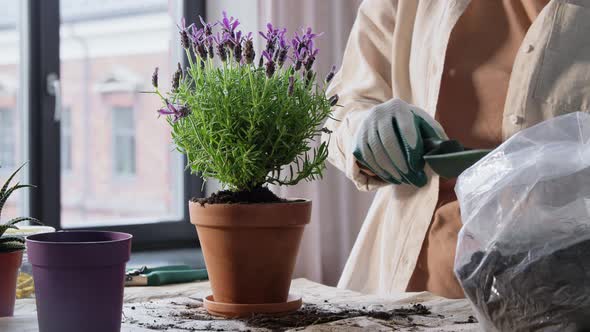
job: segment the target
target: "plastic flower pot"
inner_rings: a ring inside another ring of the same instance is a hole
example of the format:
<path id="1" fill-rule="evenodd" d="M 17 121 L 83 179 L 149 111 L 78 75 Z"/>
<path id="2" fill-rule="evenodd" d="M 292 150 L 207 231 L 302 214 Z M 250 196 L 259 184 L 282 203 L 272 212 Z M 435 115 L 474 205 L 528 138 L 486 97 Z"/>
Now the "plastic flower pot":
<path id="1" fill-rule="evenodd" d="M 65 331 L 104 332 L 120 331 L 122 311 L 125 270 L 125 264 L 130 259 L 131 234 L 112 232 L 86 231 L 73 231 L 30 235 L 26 240 L 28 256 L 31 263 L 36 292 L 37 313 L 40 332 L 61 332 Z"/>
<path id="2" fill-rule="evenodd" d="M 288 301 L 291 279 L 304 227 L 310 221 L 312 201 L 298 201 L 296 202 L 260 204 L 207 204 L 203 206 L 194 202 L 189 203 L 191 222 L 196 226 L 211 284 L 213 295 L 213 299 L 216 303 L 237 304 L 243 305 L 234 307 L 244 311 L 234 313 L 244 317 L 252 307 L 252 313 L 256 313 L 256 305 L 264 304 L 268 311 L 268 304 L 285 305 Z M 245 304 L 252 304 L 253 306 L 242 306 Z M 274 312 L 278 310 L 269 309 Z"/>
<path id="3" fill-rule="evenodd" d="M 18 271 L 21 264 L 23 252 L 22 250 L 4 253 L 0 253 L 0 317 L 13 316 L 16 296 L 16 287 Z"/>

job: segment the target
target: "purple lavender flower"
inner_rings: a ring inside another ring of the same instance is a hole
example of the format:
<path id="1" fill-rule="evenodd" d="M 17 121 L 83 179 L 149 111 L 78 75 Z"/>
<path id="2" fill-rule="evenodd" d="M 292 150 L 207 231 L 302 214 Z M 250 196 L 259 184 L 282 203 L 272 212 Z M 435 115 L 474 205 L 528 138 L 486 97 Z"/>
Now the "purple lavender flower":
<path id="1" fill-rule="evenodd" d="M 194 25 L 191 26 L 189 37 L 194 44 L 202 43 L 203 42 L 205 38 L 205 33 L 203 28 L 199 29 Z"/>
<path id="2" fill-rule="evenodd" d="M 290 45 L 286 42 L 285 38 L 284 33 L 283 33 L 279 35 L 278 44 L 278 49 L 276 53 L 276 59 L 279 67 L 283 67 L 284 64 L 287 58 L 289 49 L 290 49 Z"/>
<path id="3" fill-rule="evenodd" d="M 206 37 L 205 43 L 207 47 L 208 54 L 211 59 L 215 58 L 214 57 L 215 52 L 214 51 L 214 36 L 212 35 Z"/>
<path id="4" fill-rule="evenodd" d="M 226 13 L 228 12 L 224 11 L 222 12 L 223 16 L 222 20 L 218 22 L 221 25 L 223 32 L 227 33 L 231 38 L 235 37 L 235 31 L 236 29 L 240 24 L 239 20 L 238 20 L 233 17 L 228 18 Z"/>
<path id="5" fill-rule="evenodd" d="M 327 75 L 325 81 L 326 79 L 326 83 L 330 83 L 334 77 L 335 75 L 336 67 L 337 66 L 333 65 L 330 71 Z"/>
<path id="6" fill-rule="evenodd" d="M 237 31 L 233 37 L 228 35 L 228 38 L 231 43 L 231 45 L 229 45 L 233 51 L 234 59 L 235 57 L 236 62 L 241 63 L 243 53 L 242 50 L 242 31 Z"/>
<path id="7" fill-rule="evenodd" d="M 157 89 L 158 87 L 158 74 L 159 68 L 157 67 L 155 67 L 155 69 L 152 75 L 152 83 L 153 87 Z"/>
<path id="8" fill-rule="evenodd" d="M 217 35 L 213 37 L 213 39 L 217 45 L 217 52 L 223 62 L 227 61 L 227 50 L 226 48 L 229 41 L 229 36 L 226 32 L 222 35 L 218 33 Z"/>
<path id="9" fill-rule="evenodd" d="M 288 96 L 292 96 L 294 92 L 294 88 L 295 78 L 294 76 L 290 76 L 288 79 L 289 83 L 288 88 Z"/>
<path id="10" fill-rule="evenodd" d="M 177 25 L 178 29 L 181 31 L 187 31 L 195 24 L 192 24 L 188 26 L 186 26 L 186 20 L 183 16 L 181 19 L 180 25 Z"/>
<path id="11" fill-rule="evenodd" d="M 180 34 L 180 38 L 181 44 L 184 49 L 189 49 L 190 46 L 189 39 L 187 32 L 184 30 L 183 30 L 179 32 Z"/>
<path id="12" fill-rule="evenodd" d="M 265 65 L 266 69 L 265 71 L 268 78 L 272 77 L 276 69 L 275 63 L 273 59 L 271 54 L 267 51 L 263 51 L 262 55 L 267 60 Z"/>
<path id="13" fill-rule="evenodd" d="M 244 55 L 245 61 L 248 65 L 252 64 L 255 58 L 255 52 L 252 39 L 252 33 L 250 32 L 249 34 L 245 36 L 245 43 L 243 55 Z"/>
<path id="14" fill-rule="evenodd" d="M 321 129 L 322 132 L 327 134 L 331 134 L 334 132 L 330 130 L 329 129 L 324 127 L 324 128 Z"/>
<path id="15" fill-rule="evenodd" d="M 199 17 L 200 21 L 203 27 L 204 33 L 205 31 L 205 36 L 208 37 L 212 35 L 213 34 L 212 29 L 214 27 L 219 23 L 217 22 L 213 24 L 205 22 L 205 21 L 200 15 Z"/>
<path id="16" fill-rule="evenodd" d="M 306 30 L 302 30 L 301 35 L 296 32 L 294 37 L 291 42 L 294 49 L 293 61 L 295 64 L 295 68 L 298 72 L 304 64 L 307 71 L 311 70 L 314 63 L 319 50 L 314 47 L 314 39 L 322 35 L 321 33 L 319 34 L 313 33 L 312 28 L 307 28 Z"/>
<path id="17" fill-rule="evenodd" d="M 182 76 L 183 72 L 180 63 L 178 63 L 178 65 L 177 69 L 173 75 L 172 80 L 172 89 L 175 93 L 178 90 Z"/>
<path id="18" fill-rule="evenodd" d="M 292 60 L 295 65 L 294 67 L 295 71 L 299 71 L 302 68 L 303 62 L 305 59 L 306 54 L 306 50 L 305 48 L 299 49 L 296 47 L 294 47 L 293 57 Z"/>
<path id="19" fill-rule="evenodd" d="M 227 55 L 226 46 L 223 44 L 218 44 L 217 48 L 217 52 L 220 57 L 220 58 L 222 62 L 226 62 L 227 60 Z"/>
<path id="20" fill-rule="evenodd" d="M 187 117 L 190 113 L 190 109 L 187 107 L 183 105 L 175 105 L 171 103 L 167 100 L 165 100 L 166 104 L 166 108 L 162 108 L 157 111 L 160 115 L 173 115 L 174 117 L 173 122 L 176 122 L 182 118 Z"/>
<path id="21" fill-rule="evenodd" d="M 316 49 L 312 52 L 308 52 L 307 57 L 307 59 L 305 63 L 305 68 L 307 71 L 311 70 L 316 59 L 317 54 L 319 53 L 319 49 Z"/>
<path id="22" fill-rule="evenodd" d="M 329 98 L 330 107 L 331 106 L 335 106 L 338 102 L 339 98 L 340 97 L 336 94 Z"/>
<path id="23" fill-rule="evenodd" d="M 270 54 L 274 54 L 277 48 L 277 44 L 282 37 L 283 39 L 287 29 L 281 29 L 275 28 L 271 23 L 267 23 L 267 33 L 263 33 L 261 30 L 259 33 L 267 42 L 266 47 L 266 51 Z"/>
<path id="24" fill-rule="evenodd" d="M 180 35 L 180 39 L 182 47 L 185 49 L 189 49 L 190 45 L 190 41 L 188 33 L 189 28 L 190 28 L 194 25 L 192 24 L 187 27 L 185 18 L 184 17 L 181 19 L 181 23 L 182 24 L 178 25 Z"/>
<path id="25" fill-rule="evenodd" d="M 198 55 L 202 59 L 206 59 L 208 52 L 205 43 L 207 38 L 205 35 L 204 29 L 198 29 L 193 25 L 191 30 L 190 37 L 192 42 L 193 48 L 194 53 Z"/>

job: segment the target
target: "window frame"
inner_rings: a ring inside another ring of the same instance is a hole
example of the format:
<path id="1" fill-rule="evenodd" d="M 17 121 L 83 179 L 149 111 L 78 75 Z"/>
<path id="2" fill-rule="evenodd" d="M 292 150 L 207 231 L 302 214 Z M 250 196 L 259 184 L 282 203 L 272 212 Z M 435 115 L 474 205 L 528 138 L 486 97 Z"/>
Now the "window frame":
<path id="1" fill-rule="evenodd" d="M 45 224 L 61 230 L 61 187 L 60 124 L 54 120 L 55 97 L 49 94 L 47 88 L 47 77 L 52 73 L 60 74 L 60 58 L 59 54 L 60 4 L 59 0 L 27 0 L 27 27 L 23 36 L 26 40 L 25 60 L 27 64 L 28 94 L 26 98 L 29 112 L 28 123 L 29 181 L 38 187 L 30 192 L 29 211 L 30 215 L 39 219 Z M 188 202 L 192 197 L 204 197 L 204 180 L 185 171 L 183 185 L 184 192 L 183 196 L 184 204 L 182 220 L 163 221 L 154 223 L 97 227 L 85 227 L 84 230 L 104 230 L 124 232 L 133 234 L 133 250 L 176 248 L 181 247 L 198 247 L 197 233 L 190 221 Z M 198 21 L 198 15 L 205 17 L 206 11 L 205 0 L 182 0 L 182 14 L 188 21 Z M 188 60 L 184 56 L 182 61 L 185 66 Z M 67 228 L 67 230 L 76 230 L 80 228 Z M 182 157 L 185 164 L 186 158 Z"/>

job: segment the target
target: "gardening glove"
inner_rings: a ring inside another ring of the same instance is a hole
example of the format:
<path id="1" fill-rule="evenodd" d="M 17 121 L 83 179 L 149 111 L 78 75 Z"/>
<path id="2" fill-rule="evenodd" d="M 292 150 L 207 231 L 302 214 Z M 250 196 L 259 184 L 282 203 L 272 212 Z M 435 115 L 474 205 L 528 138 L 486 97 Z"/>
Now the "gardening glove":
<path id="1" fill-rule="evenodd" d="M 398 99 L 392 99 L 373 108 L 360 126 L 353 141 L 354 146 L 353 154 L 359 163 L 380 178 L 392 184 L 409 184 L 419 187 L 424 186 L 428 180 L 424 170 L 425 163 L 423 157 L 425 153 L 423 141 L 428 138 L 448 139 L 441 125 L 422 109 Z"/>

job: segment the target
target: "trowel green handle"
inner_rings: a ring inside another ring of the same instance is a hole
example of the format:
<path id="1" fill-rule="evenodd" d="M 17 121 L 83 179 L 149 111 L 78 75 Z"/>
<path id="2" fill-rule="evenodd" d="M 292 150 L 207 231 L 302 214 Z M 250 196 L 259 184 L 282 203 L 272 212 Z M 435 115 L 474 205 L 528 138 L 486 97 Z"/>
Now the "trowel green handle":
<path id="1" fill-rule="evenodd" d="M 169 284 L 179 283 L 190 282 L 198 280 L 206 280 L 208 276 L 206 269 L 194 270 L 160 271 L 151 272 L 145 275 L 147 279 L 147 286 L 157 286 Z"/>
<path id="2" fill-rule="evenodd" d="M 492 150 L 486 149 L 474 149 L 466 148 L 459 142 L 455 140 L 425 139 L 424 144 L 426 153 L 424 157 L 425 162 L 431 167 L 434 172 L 445 178 L 453 178 L 457 177 L 468 168 L 472 166 L 489 153 Z"/>

